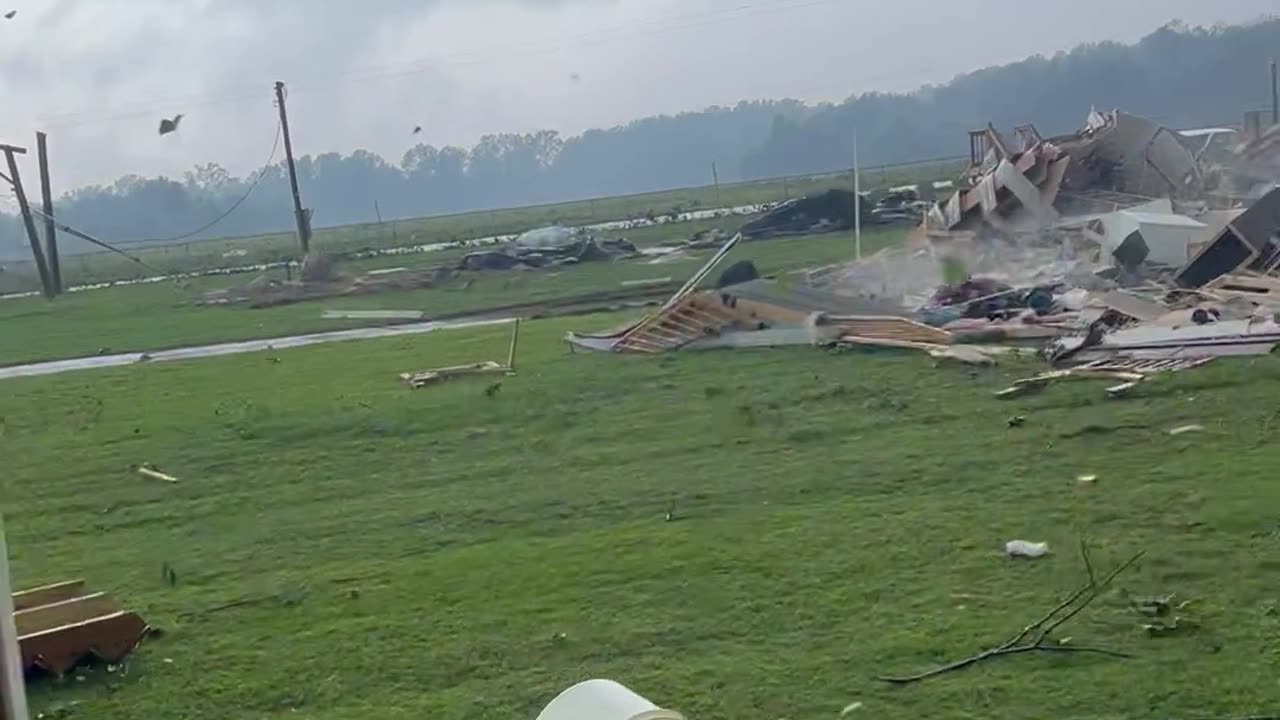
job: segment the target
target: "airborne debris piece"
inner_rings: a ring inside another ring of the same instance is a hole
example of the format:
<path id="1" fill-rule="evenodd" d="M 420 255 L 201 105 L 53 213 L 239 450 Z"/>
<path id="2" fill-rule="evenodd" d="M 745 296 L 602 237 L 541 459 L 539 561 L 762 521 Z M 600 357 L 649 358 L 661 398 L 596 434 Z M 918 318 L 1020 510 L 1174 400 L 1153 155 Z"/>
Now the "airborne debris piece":
<path id="1" fill-rule="evenodd" d="M 60 677 L 87 658 L 93 658 L 106 663 L 117 663 L 130 653 L 152 629 L 135 613 L 125 611 L 117 600 L 106 594 L 89 590 L 83 579 L 35 588 L 13 594 L 14 617 L 23 667 L 28 670 L 38 669 Z"/>
<path id="2" fill-rule="evenodd" d="M 184 116 L 180 112 L 171 119 L 162 119 L 159 124 L 158 132 L 161 136 L 172 133 L 177 131 L 180 123 Z"/>
<path id="3" fill-rule="evenodd" d="M 13 19 L 17 14 L 17 10 L 10 10 L 4 14 L 4 18 L 7 20 Z"/>

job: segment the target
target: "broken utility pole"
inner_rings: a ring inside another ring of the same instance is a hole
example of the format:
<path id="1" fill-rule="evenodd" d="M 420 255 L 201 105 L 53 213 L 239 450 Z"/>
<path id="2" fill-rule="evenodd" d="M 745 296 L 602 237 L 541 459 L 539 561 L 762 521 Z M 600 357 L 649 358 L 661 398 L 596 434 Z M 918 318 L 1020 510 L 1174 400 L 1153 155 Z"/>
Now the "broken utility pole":
<path id="1" fill-rule="evenodd" d="M 27 198 L 22 185 L 16 155 L 26 153 L 26 149 L 10 145 L 0 144 L 0 151 L 5 154 L 9 171 L 8 180 L 13 187 L 31 247 L 35 264 L 41 281 L 42 291 L 46 298 L 52 299 L 55 294 L 48 269 Z"/>
<path id="2" fill-rule="evenodd" d="M 39 166 L 42 198 L 42 213 L 44 221 L 45 242 L 48 259 L 50 278 L 55 294 L 62 293 L 63 287 L 60 269 L 60 261 L 56 233 L 47 148 L 47 135 L 43 132 L 37 132 L 37 154 Z"/>
<path id="3" fill-rule="evenodd" d="M 302 207 L 288 122 L 285 100 L 285 86 L 283 82 L 277 81 L 275 85 L 275 90 L 280 120 L 281 131 L 283 135 L 287 165 L 290 181 L 295 214 L 296 230 L 301 248 L 304 255 L 309 252 L 310 232 L 309 214 Z"/>

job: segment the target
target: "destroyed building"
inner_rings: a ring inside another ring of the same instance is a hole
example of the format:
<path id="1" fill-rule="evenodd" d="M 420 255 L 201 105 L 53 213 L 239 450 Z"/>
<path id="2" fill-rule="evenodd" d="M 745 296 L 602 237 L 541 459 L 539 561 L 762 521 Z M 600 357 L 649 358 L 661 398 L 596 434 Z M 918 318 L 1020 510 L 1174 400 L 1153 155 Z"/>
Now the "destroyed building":
<path id="1" fill-rule="evenodd" d="M 826 346 L 899 348 L 926 352 L 937 358 L 987 364 L 1010 352 L 1040 352 L 1056 369 L 1010 387 L 1009 396 L 1068 377 L 1109 377 L 1125 381 L 1109 390 L 1121 395 L 1146 378 L 1195 367 L 1216 357 L 1270 353 L 1280 342 L 1280 200 L 1280 168 L 1265 165 L 1280 154 L 1280 133 L 1264 131 L 1223 159 L 1221 143 L 1210 153 L 1212 138 L 1235 137 L 1219 130 L 1185 135 L 1125 112 L 1092 112 L 1079 133 L 1046 140 L 1029 124 L 1007 136 L 991 126 L 970 134 L 971 165 L 954 184 L 954 193 L 932 206 L 906 243 L 866 258 L 780 278 L 746 278 L 698 289 L 745 234 L 811 231 L 826 202 L 843 212 L 837 191 L 821 201 L 784 205 L 764 223 L 748 224 L 661 308 L 620 328 L 602 333 L 570 333 L 566 339 L 573 348 L 644 354 L 690 350 L 806 344 Z M 1268 187 L 1253 200 L 1222 192 L 1221 178 L 1241 173 L 1251 188 Z"/>

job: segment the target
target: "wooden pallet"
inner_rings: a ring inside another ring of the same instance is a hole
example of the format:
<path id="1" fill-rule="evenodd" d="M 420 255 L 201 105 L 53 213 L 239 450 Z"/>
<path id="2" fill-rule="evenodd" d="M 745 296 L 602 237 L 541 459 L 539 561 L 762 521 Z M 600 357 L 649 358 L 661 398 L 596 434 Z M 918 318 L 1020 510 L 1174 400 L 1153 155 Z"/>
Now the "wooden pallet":
<path id="1" fill-rule="evenodd" d="M 111 595 L 89 591 L 83 579 L 41 587 L 13 594 L 14 620 L 17 631 L 20 657 L 25 670 L 37 669 L 61 676 L 88 657 L 111 663 L 118 662 L 131 652 L 149 631 L 147 624 L 135 613 L 126 611 Z"/>

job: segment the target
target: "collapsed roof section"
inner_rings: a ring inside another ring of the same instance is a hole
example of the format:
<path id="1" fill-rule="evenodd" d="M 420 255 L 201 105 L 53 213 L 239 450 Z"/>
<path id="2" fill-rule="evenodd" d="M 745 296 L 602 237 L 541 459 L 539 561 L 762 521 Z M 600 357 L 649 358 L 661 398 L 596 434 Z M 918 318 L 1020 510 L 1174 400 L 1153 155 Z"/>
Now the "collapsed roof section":
<path id="1" fill-rule="evenodd" d="M 1181 202 L 1199 200 L 1205 191 L 1204 177 L 1194 152 L 1183 141 L 1177 132 L 1140 117 L 1116 111 L 1101 113 L 1095 111 L 1090 113 L 1083 129 L 1076 134 L 1045 140 L 1033 125 L 1016 127 L 1011 141 L 993 126 L 970 133 L 971 166 L 963 178 L 964 186 L 929 214 L 928 229 L 946 231 L 992 229 L 1009 234 L 1037 231 L 1056 221 L 1061 214 L 1093 211 L 1101 198 L 1109 206 L 1134 205 L 1157 197 Z"/>
<path id="2" fill-rule="evenodd" d="M 1150 198 L 1167 198 L 1173 200 L 1197 200 L 1204 194 L 1204 179 L 1194 153 L 1183 143 L 1177 132 L 1146 119 L 1116 110 L 1104 113 L 1091 112 L 1082 131 L 1074 135 L 1053 139 L 1053 143 L 1072 158 L 1073 162 L 1062 184 L 1062 192 L 1067 195 L 1092 191 L 1116 192 Z"/>
<path id="3" fill-rule="evenodd" d="M 971 150 L 973 163 L 965 178 L 968 187 L 961 188 L 948 200 L 932 209 L 927 220 L 928 228 L 949 231 L 979 229 L 985 225 L 1004 231 L 1013 232 L 1040 227 L 1058 218 L 1054 203 L 1071 159 L 1052 144 L 1039 139 L 1033 128 L 1020 129 L 1019 139 L 1029 146 L 1013 151 L 993 126 L 985 130 L 971 133 Z"/>

